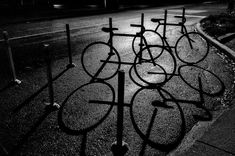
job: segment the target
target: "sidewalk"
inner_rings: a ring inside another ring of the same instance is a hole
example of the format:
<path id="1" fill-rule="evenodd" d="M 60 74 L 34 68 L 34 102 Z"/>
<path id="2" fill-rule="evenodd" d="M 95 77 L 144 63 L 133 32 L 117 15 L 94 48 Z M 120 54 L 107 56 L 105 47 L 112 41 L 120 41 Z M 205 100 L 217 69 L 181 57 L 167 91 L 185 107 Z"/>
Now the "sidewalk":
<path id="1" fill-rule="evenodd" d="M 209 129 L 203 134 L 201 138 L 197 139 L 195 142 L 186 152 L 179 154 L 181 156 L 199 156 L 197 155 L 204 156 L 220 156 L 235 155 L 235 108 L 234 106 L 235 100 L 233 99 L 228 110 L 224 111 L 220 117 L 214 121 Z M 206 35 L 205 37 L 213 42 L 212 44 L 218 48 L 226 53 L 230 52 L 231 57 L 235 58 L 233 49 L 234 51 L 235 45 L 232 43 L 235 43 L 235 39 L 234 38 L 230 41 L 226 43 L 226 45 L 219 43 L 217 45 L 217 41 Z M 199 26 L 198 31 L 202 31 Z M 219 46 L 222 45 L 222 47 Z M 203 33 L 205 32 L 200 32 Z"/>
<path id="2" fill-rule="evenodd" d="M 47 92 L 44 92 L 29 104 L 25 105 L 20 111 L 10 117 L 11 122 L 7 120 L 6 125 L 10 128 L 14 129 L 13 134 L 8 131 L 8 127 L 6 127 L 6 134 L 11 134 L 9 140 L 11 141 L 0 142 L 0 146 L 4 151 L 5 147 L 9 152 L 13 149 L 10 143 L 17 141 L 12 145 L 22 146 L 18 154 L 25 155 L 36 155 L 40 154 L 45 155 L 73 155 L 74 153 L 78 154 L 84 152 L 91 152 L 87 155 L 92 155 L 96 154 L 105 155 L 105 152 L 110 151 L 110 146 L 115 139 L 116 126 L 114 126 L 116 122 L 113 112 L 102 126 L 102 127 L 93 132 L 87 136 L 73 138 L 65 133 L 58 127 L 57 120 L 57 113 L 53 113 L 46 119 L 45 115 L 43 113 L 44 107 L 43 102 L 47 96 Z M 234 135 L 235 121 L 229 119 L 235 118 L 235 106 L 234 108 L 225 112 L 217 119 L 206 133 L 199 139 L 195 143 L 184 155 L 234 155 L 234 150 L 232 147 L 235 145 L 234 140 Z M 24 75 L 28 76 L 24 80 L 24 85 L 15 86 L 15 88 L 11 88 L 1 95 L 4 97 L 8 97 L 2 103 L 9 108 L 3 109 L 1 110 L 6 114 L 7 110 L 11 110 L 17 106 L 23 106 L 20 104 L 24 104 L 25 98 L 39 88 L 39 84 L 44 84 L 42 75 L 45 75 L 43 69 L 41 69 Z M 87 81 L 87 76 L 81 76 L 83 73 L 81 65 L 77 64 L 76 68 L 69 70 L 55 82 L 55 99 L 60 102 L 64 101 L 68 94 L 78 86 Z M 140 138 L 136 134 L 131 124 L 130 120 L 125 120 L 125 138 L 131 146 L 129 154 L 137 155 L 141 146 L 145 146 Z M 67 65 L 67 58 L 55 61 L 54 65 L 55 67 L 55 73 L 57 73 Z M 148 155 L 164 155 L 156 150 L 152 151 L 147 148 Z M 74 62 L 78 62 L 81 59 L 77 56 L 74 56 Z M 147 114 L 144 109 L 140 109 L 140 113 L 144 113 Z M 226 75 L 227 70 L 224 68 L 222 74 Z M 172 91 L 179 92 L 180 88 L 177 88 Z M 42 121 L 37 119 L 45 119 L 44 123 L 40 125 Z M 160 130 L 167 133 L 163 126 Z M 109 83 L 114 85 L 114 80 Z M 178 82 L 176 86 L 181 87 Z M 82 149 L 87 147 L 87 151 Z M 41 81 L 37 84 L 36 80 Z M 22 118 L 26 120 L 21 122 Z M 168 118 L 165 116 L 164 121 Z M 129 116 L 125 117 L 129 119 Z M 41 122 L 34 122 L 36 121 L 41 121 Z M 141 122 L 144 124 L 147 122 Z M 25 134 L 31 134 L 29 135 L 23 135 Z M 166 123 L 167 128 L 169 127 Z"/>
<path id="3" fill-rule="evenodd" d="M 235 119 L 235 108 L 233 105 L 233 108 L 224 112 L 212 125 L 208 131 L 199 139 L 195 142 L 193 146 L 186 152 L 181 155 L 183 156 L 194 156 L 198 155 L 203 156 L 220 156 L 231 155 L 235 155 Z M 233 103 L 235 102 L 234 100 Z"/>

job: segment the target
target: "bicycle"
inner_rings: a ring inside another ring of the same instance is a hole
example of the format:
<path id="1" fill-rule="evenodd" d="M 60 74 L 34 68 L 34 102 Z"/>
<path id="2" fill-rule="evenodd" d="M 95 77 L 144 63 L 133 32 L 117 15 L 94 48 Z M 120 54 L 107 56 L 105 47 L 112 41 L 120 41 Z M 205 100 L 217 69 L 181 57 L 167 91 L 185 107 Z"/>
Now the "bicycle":
<path id="1" fill-rule="evenodd" d="M 78 135 L 87 133 L 94 129 L 98 126 L 107 118 L 111 111 L 114 105 L 113 104 L 115 101 L 115 91 L 113 87 L 109 83 L 103 82 L 89 82 L 78 87 L 71 92 L 65 99 L 62 103 L 58 112 L 58 124 L 61 129 L 68 134 L 73 135 Z M 89 102 L 92 100 L 106 101 L 106 103 L 101 103 Z M 73 118 L 70 117 L 73 116 Z"/>
<path id="2" fill-rule="evenodd" d="M 174 49 L 175 49 L 175 53 L 177 58 L 182 62 L 188 64 L 196 64 L 204 60 L 208 54 L 209 52 L 209 43 L 204 38 L 202 35 L 196 32 L 188 32 L 185 25 L 186 21 L 185 14 L 185 8 L 183 8 L 182 16 L 174 16 L 177 18 L 182 18 L 181 22 L 177 23 L 171 23 L 167 22 L 167 10 L 165 10 L 164 17 L 163 19 L 156 18 L 152 18 L 151 21 L 158 24 L 157 25 L 155 29 L 156 30 L 145 30 L 145 33 L 148 33 L 157 32 L 160 26 L 163 25 L 163 35 L 160 37 L 163 41 L 163 46 L 167 48 L 169 51 L 173 53 L 172 47 Z M 177 26 L 181 27 L 181 32 L 183 35 L 178 38 L 176 44 L 173 46 L 171 46 L 167 40 L 166 33 L 166 27 L 168 26 Z M 136 51 L 134 47 L 135 47 L 135 38 L 132 43 L 133 51 Z"/>
<path id="3" fill-rule="evenodd" d="M 131 120 L 134 128 L 145 144 L 147 144 L 154 148 L 159 149 L 163 151 L 169 151 L 177 147 L 184 137 L 186 133 L 185 129 L 186 125 L 183 109 L 181 107 L 178 101 L 166 90 L 160 87 L 154 88 L 141 88 L 136 91 L 131 100 L 130 113 Z M 171 127 L 170 124 L 174 124 L 177 123 L 176 129 L 180 129 L 176 136 L 178 137 L 174 136 L 167 135 L 159 130 L 159 124 L 167 129 Z M 163 113 L 167 113 L 175 117 L 170 120 L 163 118 L 162 119 Z M 170 143 L 168 141 L 170 137 L 174 137 Z M 147 98 L 142 98 L 147 96 Z"/>
<path id="4" fill-rule="evenodd" d="M 112 20 L 113 19 L 109 18 L 109 28 L 103 27 L 102 31 L 109 34 L 109 38 L 107 43 L 103 42 L 94 42 L 90 44 L 83 50 L 81 60 L 83 68 L 88 75 L 92 77 L 92 81 L 95 80 L 106 80 L 110 79 L 115 76 L 120 68 L 121 64 L 128 65 L 135 65 L 135 71 L 138 72 L 138 65 L 142 65 L 148 63 L 153 67 L 158 66 L 155 60 L 162 56 L 164 50 L 168 50 L 165 48 L 163 48 L 163 42 L 159 33 L 155 32 L 154 31 L 155 37 L 159 39 L 159 43 L 153 46 L 150 41 L 146 40 L 146 38 L 142 35 L 145 31 L 144 22 L 144 16 L 142 13 L 141 18 L 141 25 L 135 24 L 131 24 L 130 27 L 139 27 L 141 30 L 135 34 L 131 34 L 115 33 L 113 32 L 118 30 L 118 28 L 113 28 L 112 24 Z M 138 43 L 139 49 L 139 53 L 135 52 L 135 62 L 122 62 L 119 55 L 118 51 L 114 48 L 113 43 L 113 36 L 125 37 L 140 38 L 139 45 Z M 170 77 L 167 80 L 168 80 L 172 77 L 174 72 L 175 72 L 176 66 L 175 67 L 176 62 L 173 57 L 173 70 Z M 145 80 L 144 82 L 151 85 L 151 84 L 158 85 L 158 82 L 152 83 Z M 100 52 L 97 50 L 103 50 Z M 106 66 L 108 62 L 109 66 Z M 163 85 L 163 82 L 159 83 Z M 145 73 L 152 74 L 147 72 Z M 157 72 L 154 73 L 156 75 Z M 139 77 L 141 77 L 139 73 Z M 143 78 L 140 80 L 144 80 Z M 161 74 L 165 73 L 158 73 Z M 164 83 L 167 81 L 165 80 Z M 149 69 L 144 69 L 147 70 Z"/>

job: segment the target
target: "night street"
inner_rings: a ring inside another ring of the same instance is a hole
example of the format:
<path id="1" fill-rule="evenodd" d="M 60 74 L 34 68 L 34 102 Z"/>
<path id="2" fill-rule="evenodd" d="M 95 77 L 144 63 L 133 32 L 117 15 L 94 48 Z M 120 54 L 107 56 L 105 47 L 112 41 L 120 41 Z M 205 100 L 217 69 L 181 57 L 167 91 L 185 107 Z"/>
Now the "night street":
<path id="1" fill-rule="evenodd" d="M 196 26 L 203 18 L 223 12 L 227 9 L 226 4 L 206 2 L 196 4 L 172 5 L 160 7 L 148 7 L 143 5 L 141 9 L 126 9 L 122 11 L 97 15 L 82 16 L 47 20 L 27 21 L 0 25 L 0 32 L 7 31 L 15 65 L 17 79 L 21 80 L 21 84 L 13 85 L 8 85 L 11 78 L 11 73 L 8 66 L 6 51 L 9 50 L 2 34 L 0 38 L 0 51 L 2 55 L 0 59 L 1 68 L 0 88 L 0 154 L 12 155 L 113 155 L 115 149 L 120 156 L 124 150 L 121 142 L 124 141 L 128 147 L 126 155 L 180 155 L 189 149 L 204 133 L 217 118 L 230 106 L 234 96 L 234 76 L 235 64 L 232 59 L 226 56 L 213 46 L 202 36 L 195 32 Z M 164 12 L 167 8 L 167 23 L 178 23 L 184 21 L 174 16 L 182 16 L 185 7 L 186 29 L 186 35 L 182 35 L 183 26 L 166 26 L 166 38 L 163 37 L 164 29 L 161 25 L 155 34 L 156 25 L 151 18 L 164 18 Z M 70 29 L 72 60 L 68 57 L 68 46 L 66 32 L 66 24 L 69 24 Z M 114 30 L 114 37 L 110 39 L 110 34 L 110 30 Z M 144 27 L 136 26 L 141 24 L 141 17 Z M 141 41 L 143 32 L 144 41 Z M 137 51 L 142 48 L 141 52 Z"/>

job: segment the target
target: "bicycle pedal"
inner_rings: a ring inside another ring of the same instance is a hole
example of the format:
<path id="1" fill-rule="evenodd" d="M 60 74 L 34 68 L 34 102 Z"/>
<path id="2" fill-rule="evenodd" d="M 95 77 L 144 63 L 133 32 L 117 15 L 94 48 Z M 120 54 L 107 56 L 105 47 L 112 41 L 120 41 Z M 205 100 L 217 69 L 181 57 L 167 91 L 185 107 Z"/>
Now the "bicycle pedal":
<path id="1" fill-rule="evenodd" d="M 115 53 L 111 52 L 107 54 L 111 56 L 115 55 Z"/>

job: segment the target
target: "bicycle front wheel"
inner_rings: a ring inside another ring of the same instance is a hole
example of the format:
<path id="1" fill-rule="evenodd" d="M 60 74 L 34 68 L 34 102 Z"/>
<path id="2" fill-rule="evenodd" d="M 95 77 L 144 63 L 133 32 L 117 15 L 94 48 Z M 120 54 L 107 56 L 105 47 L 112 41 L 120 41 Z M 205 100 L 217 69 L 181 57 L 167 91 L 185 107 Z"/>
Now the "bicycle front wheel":
<path id="1" fill-rule="evenodd" d="M 113 107 L 115 99 L 115 92 L 113 87 L 109 83 L 103 82 L 91 82 L 93 83 L 88 83 L 81 86 L 72 91 L 66 98 L 62 104 L 58 112 L 58 123 L 61 129 L 68 134 L 73 135 L 79 135 L 83 133 L 86 133 L 94 129 L 98 126 L 107 118 Z"/>
<path id="2" fill-rule="evenodd" d="M 149 53 L 145 53 L 142 55 L 138 55 L 139 52 L 143 51 L 143 49 L 147 46 L 153 46 L 156 48 L 152 49 L 151 53 L 153 57 L 153 59 L 155 59 L 162 53 L 164 49 L 163 46 L 164 43 L 160 34 L 152 30 L 145 30 L 143 34 L 143 42 L 142 49 L 140 48 L 141 38 L 140 36 L 135 36 L 132 42 L 132 47 L 133 51 L 137 57 L 139 57 L 141 56 L 143 60 L 151 60 L 151 59 L 148 54 Z"/>
<path id="3" fill-rule="evenodd" d="M 162 88 L 152 89 L 140 88 L 133 96 L 131 100 L 130 114 L 133 125 L 137 133 L 145 143 L 149 145 L 154 148 L 164 151 L 170 151 L 174 149 L 181 141 L 184 137 L 186 132 L 185 129 L 185 120 L 183 111 L 181 107 L 175 98 L 167 91 Z"/>
<path id="4" fill-rule="evenodd" d="M 115 76 L 120 68 L 120 61 L 121 63 L 120 57 L 116 49 L 108 44 L 104 42 L 95 42 L 90 44 L 84 49 L 83 53 L 82 51 L 81 61 L 83 68 L 88 75 L 94 79 L 102 80 L 106 80 L 110 79 Z"/>
<path id="5" fill-rule="evenodd" d="M 137 55 L 134 61 L 134 70 L 136 74 L 137 77 L 148 86 L 159 86 L 164 84 L 170 80 L 175 74 L 176 68 L 176 61 L 174 56 L 169 50 L 165 49 L 164 50 L 157 58 L 152 61 L 145 61 L 139 62 Z M 141 51 L 144 56 L 146 53 L 149 54 L 149 50 L 152 51 L 152 49 L 155 49 L 155 46 L 149 46 L 151 47 L 146 47 Z"/>
<path id="6" fill-rule="evenodd" d="M 182 35 L 177 41 L 175 47 L 176 48 L 175 50 L 177 58 L 182 62 L 188 64 L 196 64 L 204 60 L 208 54 L 209 50 L 209 43 L 204 39 L 202 35 L 196 32 L 192 32 Z"/>

